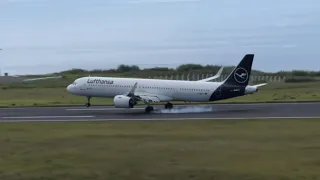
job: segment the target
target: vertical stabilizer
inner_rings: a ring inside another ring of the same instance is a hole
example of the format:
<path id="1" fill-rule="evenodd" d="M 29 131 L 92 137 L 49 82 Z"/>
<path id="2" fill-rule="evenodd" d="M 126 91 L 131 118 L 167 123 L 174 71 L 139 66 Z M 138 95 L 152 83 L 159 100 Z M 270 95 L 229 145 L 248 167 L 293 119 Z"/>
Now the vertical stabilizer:
<path id="1" fill-rule="evenodd" d="M 249 82 L 250 78 L 252 65 L 253 63 L 254 55 L 252 54 L 246 54 L 240 62 L 227 78 L 226 80 L 222 82 L 220 86 L 216 89 L 214 91 L 211 96 L 209 100 L 212 101 L 227 99 L 231 98 L 245 95 L 245 90 Z"/>
<path id="2" fill-rule="evenodd" d="M 244 86 L 248 85 L 250 78 L 251 70 L 254 57 L 254 54 L 248 54 L 243 57 L 243 58 L 236 68 L 235 68 L 229 76 L 224 82 L 224 84 L 239 86 Z"/>

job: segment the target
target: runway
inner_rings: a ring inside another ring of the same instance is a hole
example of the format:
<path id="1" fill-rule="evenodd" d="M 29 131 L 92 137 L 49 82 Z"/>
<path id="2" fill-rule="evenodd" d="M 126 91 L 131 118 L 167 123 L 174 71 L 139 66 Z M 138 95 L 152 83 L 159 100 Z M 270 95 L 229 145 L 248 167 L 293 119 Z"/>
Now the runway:
<path id="1" fill-rule="evenodd" d="M 235 104 L 185 105 L 177 105 L 171 110 L 167 110 L 162 106 L 155 106 L 155 112 L 149 114 L 144 112 L 145 106 L 138 106 L 133 109 L 119 109 L 111 106 L 97 107 L 93 106 L 88 108 L 86 107 L 41 107 L 19 108 L 0 108 L 0 122 L 30 122 L 41 121 L 48 122 L 71 121 L 109 121 L 132 120 L 190 120 L 213 119 L 258 119 L 295 118 L 320 118 L 320 103 L 316 102 L 317 103 L 287 103 L 243 104 Z"/>

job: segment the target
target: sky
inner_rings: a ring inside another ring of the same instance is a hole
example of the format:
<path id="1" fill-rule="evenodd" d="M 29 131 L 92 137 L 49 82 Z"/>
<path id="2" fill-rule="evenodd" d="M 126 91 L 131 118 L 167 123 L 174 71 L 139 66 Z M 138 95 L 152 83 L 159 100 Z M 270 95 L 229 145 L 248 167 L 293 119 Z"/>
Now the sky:
<path id="1" fill-rule="evenodd" d="M 7 72 L 14 75 L 20 74 L 42 74 L 62 71 L 74 68 L 90 69 L 105 69 L 116 68 L 119 64 L 138 65 L 142 68 L 153 67 L 176 67 L 181 64 L 189 63 L 219 65 L 236 65 L 247 52 L 255 54 L 253 69 L 271 72 L 298 69 L 320 71 L 320 53 L 319 49 L 320 37 L 320 0 L 314 0 L 181 0 L 19 0 L 0 0 L 0 49 L 0 63 L 1 73 Z"/>

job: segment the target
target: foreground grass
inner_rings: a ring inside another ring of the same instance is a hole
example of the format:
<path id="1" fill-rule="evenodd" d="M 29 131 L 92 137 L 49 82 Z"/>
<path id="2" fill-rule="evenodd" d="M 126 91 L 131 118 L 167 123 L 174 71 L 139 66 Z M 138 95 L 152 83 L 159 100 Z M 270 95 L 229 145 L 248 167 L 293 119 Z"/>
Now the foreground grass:
<path id="1" fill-rule="evenodd" d="M 67 92 L 65 87 L 63 88 L 24 88 L 4 89 L 0 89 L 0 106 L 34 106 L 57 105 L 82 105 L 86 102 L 86 98 L 84 97 L 75 96 Z M 269 102 L 292 101 L 320 101 L 320 83 L 278 83 L 274 83 L 262 88 L 259 92 L 255 94 L 226 100 L 218 102 Z M 100 98 L 92 98 L 92 105 L 108 105 L 112 104 L 112 99 Z"/>
<path id="2" fill-rule="evenodd" d="M 300 179 L 320 179 L 320 133 L 319 129 L 320 119 L 312 120 L 247 120 L 199 121 L 117 122 L 48 123 L 2 123 L 0 127 L 0 179 L 13 180 L 22 179 L 26 180 L 49 179 L 60 179 L 77 180 L 88 179 L 103 180 L 107 179 L 154 180 L 169 180 L 173 179 L 190 180 L 217 179 L 221 180 L 268 179 L 273 180 Z"/>

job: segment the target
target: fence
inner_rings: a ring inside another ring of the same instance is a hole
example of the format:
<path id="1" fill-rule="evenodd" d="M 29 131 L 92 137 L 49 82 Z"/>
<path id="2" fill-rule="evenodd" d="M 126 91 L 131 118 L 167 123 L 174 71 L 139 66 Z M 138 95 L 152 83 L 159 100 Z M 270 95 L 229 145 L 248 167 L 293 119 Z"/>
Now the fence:
<path id="1" fill-rule="evenodd" d="M 195 81 L 211 77 L 215 75 L 216 74 L 179 74 L 177 75 L 169 75 L 149 77 L 151 79 L 160 79 L 177 80 L 182 80 Z M 276 83 L 285 82 L 286 77 L 276 76 L 250 76 L 250 82 L 254 83 L 255 82 L 263 82 Z M 211 81 L 215 81 L 217 82 L 222 81 L 228 77 L 228 75 L 221 75 L 220 77 Z"/>

